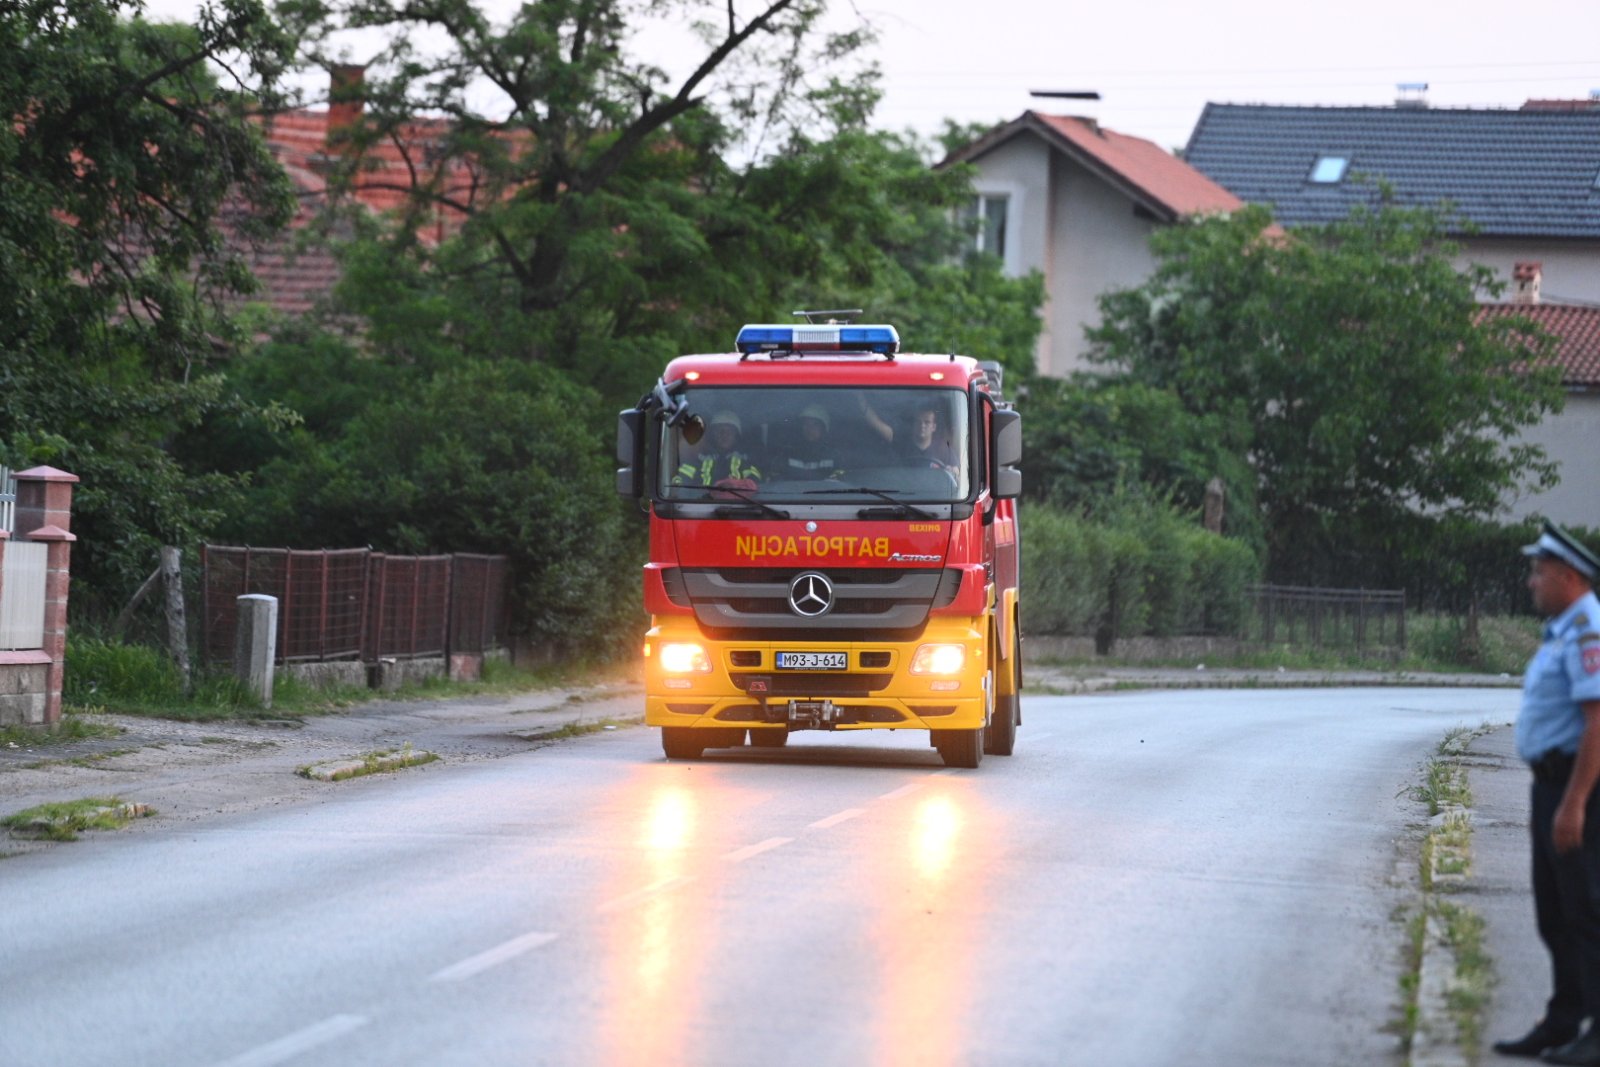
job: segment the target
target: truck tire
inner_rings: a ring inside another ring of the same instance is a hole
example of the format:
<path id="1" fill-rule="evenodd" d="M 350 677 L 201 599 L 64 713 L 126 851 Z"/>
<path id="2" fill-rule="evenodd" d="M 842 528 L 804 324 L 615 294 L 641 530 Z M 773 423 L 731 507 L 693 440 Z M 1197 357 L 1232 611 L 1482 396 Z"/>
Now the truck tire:
<path id="1" fill-rule="evenodd" d="M 984 752 L 990 755 L 1011 756 L 1014 751 L 1020 707 L 1019 696 L 1014 692 L 1008 695 L 996 692 L 994 710 L 990 717 L 990 724 L 985 732 Z M 1012 673 L 1014 690 L 1018 662 L 1014 652 L 1008 668 Z"/>
<path id="2" fill-rule="evenodd" d="M 984 741 L 985 729 L 981 727 L 969 730 L 947 730 L 934 732 L 935 745 L 945 765 L 952 768 L 975 769 L 979 767 L 984 753 Z"/>
<path id="3" fill-rule="evenodd" d="M 698 759 L 703 755 L 705 744 L 697 738 L 697 731 L 684 727 L 662 727 L 661 736 L 663 751 L 668 759 Z"/>
<path id="4" fill-rule="evenodd" d="M 789 736 L 789 729 L 749 729 L 749 742 L 753 747 L 772 748 L 778 748 L 786 746 Z"/>

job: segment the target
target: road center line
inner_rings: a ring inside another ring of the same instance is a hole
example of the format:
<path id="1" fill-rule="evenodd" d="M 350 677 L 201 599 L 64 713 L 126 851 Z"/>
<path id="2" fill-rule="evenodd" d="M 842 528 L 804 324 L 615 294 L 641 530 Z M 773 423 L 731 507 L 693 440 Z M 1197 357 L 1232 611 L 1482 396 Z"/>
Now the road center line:
<path id="1" fill-rule="evenodd" d="M 443 969 L 430 976 L 430 981 L 460 981 L 556 940 L 556 933 L 532 932 L 515 938 Z"/>
<path id="2" fill-rule="evenodd" d="M 913 782 L 903 786 L 879 797 L 880 800 L 889 800 L 896 799 L 922 788 L 922 784 Z"/>
<path id="3" fill-rule="evenodd" d="M 865 809 L 857 808 L 851 808 L 809 824 L 809 829 L 827 829 L 865 813 Z"/>
<path id="4" fill-rule="evenodd" d="M 366 1025 L 369 1021 L 366 1017 L 342 1014 L 333 1016 L 313 1025 L 222 1062 L 218 1067 L 269 1067 L 289 1061 L 316 1047 L 337 1039 Z"/>
<path id="5" fill-rule="evenodd" d="M 598 912 L 605 913 L 625 909 L 642 901 L 653 894 L 671 889 L 694 880 L 691 876 L 677 876 L 662 880 L 625 895 L 602 904 L 597 908 Z"/>
<path id="6" fill-rule="evenodd" d="M 748 859 L 754 856 L 790 843 L 794 839 L 787 837 L 774 837 L 729 853 L 724 856 L 727 861 L 735 863 Z"/>

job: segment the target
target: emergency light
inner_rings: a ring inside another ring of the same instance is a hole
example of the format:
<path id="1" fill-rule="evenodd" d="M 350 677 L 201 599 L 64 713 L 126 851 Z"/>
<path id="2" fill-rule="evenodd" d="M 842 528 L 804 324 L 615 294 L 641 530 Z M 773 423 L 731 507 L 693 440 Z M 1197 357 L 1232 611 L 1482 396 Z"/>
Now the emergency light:
<path id="1" fill-rule="evenodd" d="M 751 324 L 741 327 L 736 340 L 736 350 L 746 355 L 761 352 L 868 352 L 888 356 L 898 351 L 899 341 L 897 330 L 892 325 L 858 325 L 830 326 Z"/>

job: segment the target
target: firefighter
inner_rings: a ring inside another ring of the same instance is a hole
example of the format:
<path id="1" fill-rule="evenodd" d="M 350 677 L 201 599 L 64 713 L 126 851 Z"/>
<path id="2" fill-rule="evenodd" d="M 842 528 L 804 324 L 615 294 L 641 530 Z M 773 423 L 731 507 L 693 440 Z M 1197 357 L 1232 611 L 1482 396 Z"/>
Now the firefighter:
<path id="1" fill-rule="evenodd" d="M 739 416 L 729 409 L 715 413 L 707 426 L 707 447 L 699 456 L 681 463 L 674 478 L 675 484 L 713 486 L 726 481 L 752 484 L 761 478 L 761 472 L 739 448 L 742 426 Z"/>

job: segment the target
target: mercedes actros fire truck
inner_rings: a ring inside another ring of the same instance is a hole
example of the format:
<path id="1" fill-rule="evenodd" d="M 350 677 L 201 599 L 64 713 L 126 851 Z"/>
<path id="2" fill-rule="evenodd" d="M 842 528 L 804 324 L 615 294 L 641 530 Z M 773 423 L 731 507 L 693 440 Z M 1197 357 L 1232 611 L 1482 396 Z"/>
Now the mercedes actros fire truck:
<path id="1" fill-rule="evenodd" d="M 649 559 L 644 569 L 646 724 L 659 727 L 667 758 L 698 759 L 708 747 L 783 746 L 795 731 L 923 730 L 948 766 L 975 769 L 984 755 L 1011 755 L 1020 719 L 1019 547 L 1016 502 L 1021 486 L 1021 416 L 1001 397 L 1001 368 L 964 355 L 902 354 L 894 326 L 749 324 L 738 332 L 734 352 L 676 357 L 649 394 L 619 417 L 617 490 L 649 512 Z"/>

